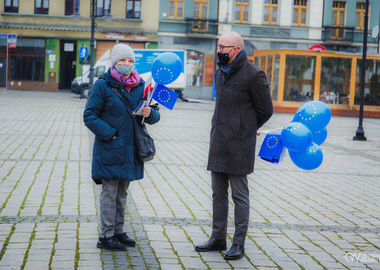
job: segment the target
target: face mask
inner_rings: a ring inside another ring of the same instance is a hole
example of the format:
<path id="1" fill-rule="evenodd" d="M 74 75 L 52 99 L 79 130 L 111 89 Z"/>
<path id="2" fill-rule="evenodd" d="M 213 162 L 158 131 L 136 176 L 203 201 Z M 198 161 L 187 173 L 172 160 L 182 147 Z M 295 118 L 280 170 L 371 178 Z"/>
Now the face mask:
<path id="1" fill-rule="evenodd" d="M 133 69 L 133 67 L 128 65 L 116 65 L 114 66 L 116 70 L 120 73 L 125 76 L 126 75 L 130 75 L 132 73 Z"/>
<path id="2" fill-rule="evenodd" d="M 221 65 L 225 65 L 228 64 L 229 60 L 230 61 L 229 53 L 217 53 L 217 55 L 219 62 Z"/>

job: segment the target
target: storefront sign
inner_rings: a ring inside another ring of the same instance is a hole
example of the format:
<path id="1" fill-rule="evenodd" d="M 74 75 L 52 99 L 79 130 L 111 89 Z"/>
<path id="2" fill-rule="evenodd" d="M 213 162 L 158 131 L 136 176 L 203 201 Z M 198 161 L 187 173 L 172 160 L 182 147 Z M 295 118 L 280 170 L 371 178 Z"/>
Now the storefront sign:
<path id="1" fill-rule="evenodd" d="M 73 52 L 74 50 L 74 43 L 64 43 L 64 51 L 67 52 Z"/>

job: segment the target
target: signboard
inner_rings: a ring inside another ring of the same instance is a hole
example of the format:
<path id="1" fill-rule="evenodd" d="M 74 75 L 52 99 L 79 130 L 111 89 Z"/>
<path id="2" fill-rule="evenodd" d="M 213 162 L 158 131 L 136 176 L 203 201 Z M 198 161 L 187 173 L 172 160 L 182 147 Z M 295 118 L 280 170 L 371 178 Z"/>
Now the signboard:
<path id="1" fill-rule="evenodd" d="M 185 51 L 177 50 L 179 51 L 173 50 L 148 50 L 134 49 L 135 55 L 135 63 L 134 68 L 145 81 L 151 74 L 151 70 L 153 63 L 157 56 L 161 54 L 166 52 L 170 52 L 176 54 L 181 60 L 182 64 L 182 68 L 180 76 L 172 83 L 165 86 L 172 88 L 182 88 L 186 87 L 185 66 Z"/>
<path id="2" fill-rule="evenodd" d="M 88 64 L 89 60 L 88 48 L 84 46 L 81 46 L 79 50 L 79 59 L 80 64 Z"/>
<path id="3" fill-rule="evenodd" d="M 17 35 L 12 35 L 8 34 L 7 39 L 8 47 L 11 48 L 16 48 L 17 40 Z"/>
<path id="4" fill-rule="evenodd" d="M 64 51 L 67 52 L 73 52 L 74 50 L 74 43 L 64 43 Z"/>
<path id="5" fill-rule="evenodd" d="M 81 58 L 88 58 L 88 48 L 83 46 L 80 47 L 79 56 Z"/>

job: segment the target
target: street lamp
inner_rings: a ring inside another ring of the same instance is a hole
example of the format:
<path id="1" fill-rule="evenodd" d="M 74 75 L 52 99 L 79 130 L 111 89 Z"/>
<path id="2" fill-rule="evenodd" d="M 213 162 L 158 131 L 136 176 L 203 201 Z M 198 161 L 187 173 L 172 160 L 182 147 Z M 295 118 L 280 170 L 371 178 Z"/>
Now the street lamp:
<path id="1" fill-rule="evenodd" d="M 367 139 L 364 134 L 365 133 L 363 127 L 363 118 L 364 96 L 365 85 L 366 63 L 367 46 L 368 26 L 368 12 L 369 0 L 366 0 L 366 7 L 365 16 L 364 27 L 363 48 L 363 52 L 361 69 L 362 71 L 361 76 L 360 87 L 361 85 L 360 94 L 360 104 L 359 121 L 359 125 L 357 129 L 356 134 L 353 138 L 353 140 L 364 141 L 368 140 Z"/>
<path id="2" fill-rule="evenodd" d="M 90 13 L 91 19 L 91 32 L 90 51 L 90 60 L 89 87 L 90 92 L 91 90 L 93 85 L 94 69 L 94 50 L 95 42 L 94 38 L 95 22 L 95 14 L 97 2 L 97 0 L 91 0 L 91 15 Z"/>
<path id="3" fill-rule="evenodd" d="M 89 77 L 89 84 L 88 89 L 91 90 L 93 85 L 94 73 L 94 65 L 95 47 L 95 43 L 94 34 L 96 25 L 95 22 L 96 10 L 97 4 L 97 0 L 91 0 L 90 14 L 91 20 L 91 29 L 90 50 L 90 54 L 89 58 L 90 62 Z M 81 18 L 79 14 L 79 0 L 75 0 L 75 2 L 74 7 L 75 5 L 74 13 L 71 17 L 76 21 L 77 21 Z M 111 1 L 110 0 L 108 10 L 105 10 L 105 14 L 103 18 L 107 23 L 111 22 L 113 18 L 110 14 Z"/>

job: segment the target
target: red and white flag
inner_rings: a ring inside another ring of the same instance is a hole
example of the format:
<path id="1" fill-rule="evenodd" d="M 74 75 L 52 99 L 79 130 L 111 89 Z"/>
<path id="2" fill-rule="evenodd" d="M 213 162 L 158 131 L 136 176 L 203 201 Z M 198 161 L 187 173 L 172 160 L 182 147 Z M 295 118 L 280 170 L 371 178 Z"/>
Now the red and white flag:
<path id="1" fill-rule="evenodd" d="M 144 89 L 143 99 L 144 98 L 148 95 L 147 94 L 151 92 L 152 88 L 152 76 L 149 76 L 150 77 L 146 80 L 145 84 Z"/>

